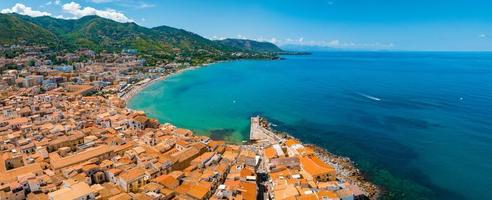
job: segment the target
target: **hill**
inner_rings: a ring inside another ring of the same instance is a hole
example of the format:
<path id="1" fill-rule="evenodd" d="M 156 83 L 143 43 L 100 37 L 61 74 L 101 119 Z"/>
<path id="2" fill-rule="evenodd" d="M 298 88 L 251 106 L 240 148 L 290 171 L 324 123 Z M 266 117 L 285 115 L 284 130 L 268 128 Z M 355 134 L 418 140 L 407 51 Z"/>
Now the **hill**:
<path id="1" fill-rule="evenodd" d="M 218 43 L 234 48 L 244 49 L 245 50 L 259 52 L 269 52 L 274 53 L 283 52 L 283 50 L 279 48 L 279 47 L 272 43 L 266 42 L 260 42 L 252 40 L 238 39 L 226 39 L 222 40 L 217 40 Z"/>
<path id="2" fill-rule="evenodd" d="M 45 29 L 33 23 L 24 20 L 16 15 L 12 15 L 0 14 L 0 44 L 14 44 L 19 42 L 28 43 L 33 43 L 37 44 L 43 41 L 42 43 L 51 46 L 57 46 L 58 42 L 56 35 Z"/>
<path id="3" fill-rule="evenodd" d="M 153 28 L 148 28 L 140 26 L 135 23 L 121 23 L 96 16 L 88 16 L 72 20 L 59 19 L 46 16 L 42 17 L 32 17 L 15 14 L 0 14 L 0 44 L 7 45 L 17 44 L 38 45 L 45 45 L 55 49 L 60 49 L 75 50 L 81 48 L 88 48 L 99 52 L 103 51 L 118 52 L 124 49 L 136 49 L 142 57 L 148 60 L 172 60 L 178 57 L 192 57 L 192 64 L 197 64 L 217 60 L 222 60 L 229 59 L 234 52 L 253 52 L 257 54 L 251 56 L 269 58 L 274 56 L 263 53 L 275 51 L 265 51 L 265 49 L 276 49 L 264 43 L 247 42 L 252 45 L 236 45 L 225 42 L 218 42 L 210 40 L 188 31 L 165 26 L 161 26 Z"/>

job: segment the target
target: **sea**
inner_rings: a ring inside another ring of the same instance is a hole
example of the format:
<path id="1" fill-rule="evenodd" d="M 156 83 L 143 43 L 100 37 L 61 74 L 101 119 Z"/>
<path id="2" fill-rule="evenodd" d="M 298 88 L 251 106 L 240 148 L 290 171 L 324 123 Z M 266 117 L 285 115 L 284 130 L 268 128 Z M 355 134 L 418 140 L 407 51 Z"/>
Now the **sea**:
<path id="1" fill-rule="evenodd" d="M 250 117 L 257 115 L 267 117 L 275 129 L 285 131 L 304 142 L 318 145 L 333 153 L 351 158 L 369 180 L 385 189 L 383 199 L 488 199 L 492 190 L 492 53 L 484 52 L 316 52 L 311 55 L 283 56 L 281 60 L 244 60 L 219 63 L 173 75 L 146 88 L 129 101 L 128 106 L 136 110 L 142 110 L 162 123 L 171 123 L 177 126 L 191 129 L 196 133 L 232 143 L 240 143 L 248 139 Z"/>

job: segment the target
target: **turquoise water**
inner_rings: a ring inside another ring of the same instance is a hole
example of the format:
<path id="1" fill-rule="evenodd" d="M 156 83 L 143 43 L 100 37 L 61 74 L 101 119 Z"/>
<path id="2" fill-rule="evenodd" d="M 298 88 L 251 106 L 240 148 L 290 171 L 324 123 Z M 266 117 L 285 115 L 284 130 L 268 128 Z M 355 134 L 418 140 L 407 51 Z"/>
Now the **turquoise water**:
<path id="1" fill-rule="evenodd" d="M 129 108 L 147 111 L 150 116 L 158 118 L 161 123 L 169 122 L 215 138 L 238 142 L 246 139 L 249 132 L 249 117 L 258 114 L 268 117 L 279 129 L 287 131 L 307 143 L 315 143 L 335 153 L 351 157 L 372 181 L 385 187 L 388 199 L 475 199 L 488 197 L 492 181 L 492 53 L 341 52 L 337 53 L 317 53 L 306 56 L 287 56 L 285 60 L 271 61 L 241 61 L 220 63 L 176 75 L 150 86 L 129 102 Z"/>

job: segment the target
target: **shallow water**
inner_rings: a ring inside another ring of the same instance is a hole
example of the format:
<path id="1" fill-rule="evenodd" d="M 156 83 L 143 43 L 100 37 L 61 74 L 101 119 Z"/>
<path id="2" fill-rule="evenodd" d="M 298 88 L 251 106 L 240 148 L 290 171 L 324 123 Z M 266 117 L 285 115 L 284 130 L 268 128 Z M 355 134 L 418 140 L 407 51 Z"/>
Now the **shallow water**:
<path id="1" fill-rule="evenodd" d="M 220 63 L 176 75 L 148 87 L 130 101 L 128 106 L 134 109 L 143 110 L 163 123 L 167 122 L 191 129 L 200 134 L 209 135 L 214 138 L 238 142 L 247 139 L 249 132 L 249 117 L 258 114 L 268 117 L 280 129 L 287 131 L 307 143 L 315 143 L 335 153 L 351 157 L 375 183 L 383 185 L 388 191 L 387 198 L 396 199 L 448 199 L 463 198 L 467 199 L 486 198 L 492 177 L 492 53 L 361 52 L 332 52 L 301 56 L 287 56 L 285 60 L 273 61 L 241 61 Z"/>

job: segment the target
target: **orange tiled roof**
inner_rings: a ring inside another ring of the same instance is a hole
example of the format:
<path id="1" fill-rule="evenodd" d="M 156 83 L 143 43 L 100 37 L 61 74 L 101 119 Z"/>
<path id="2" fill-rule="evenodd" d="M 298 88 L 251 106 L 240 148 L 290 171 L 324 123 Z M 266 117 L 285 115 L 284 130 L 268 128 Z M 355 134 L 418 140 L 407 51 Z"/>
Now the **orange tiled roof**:
<path id="1" fill-rule="evenodd" d="M 160 184 L 167 188 L 171 189 L 175 189 L 179 184 L 179 181 L 175 178 L 173 176 L 169 175 L 165 174 L 167 175 L 162 175 L 151 180 L 153 182 L 159 183 Z"/>
<path id="2" fill-rule="evenodd" d="M 316 176 L 326 174 L 333 174 L 333 176 L 336 172 L 335 169 L 317 158 L 316 156 L 306 157 L 308 156 L 302 156 L 301 158 L 300 156 L 300 161 L 304 170 L 313 176 Z"/>
<path id="3" fill-rule="evenodd" d="M 273 146 L 271 146 L 267 148 L 264 151 L 265 156 L 267 159 L 271 159 L 277 157 L 277 155 L 275 149 L 274 150 Z"/>
<path id="4" fill-rule="evenodd" d="M 118 177 L 128 183 L 128 182 L 132 182 L 138 179 L 139 178 L 143 177 L 145 174 L 145 169 L 141 167 L 135 167 L 125 172 L 121 173 Z"/>
<path id="5" fill-rule="evenodd" d="M 178 127 L 175 131 L 176 134 L 184 136 L 189 135 L 193 134 L 192 133 L 192 131 L 187 129 L 179 128 Z"/>
<path id="6" fill-rule="evenodd" d="M 243 168 L 240 172 L 240 175 L 241 177 L 254 176 L 255 174 L 254 170 L 251 169 L 247 167 Z"/>
<path id="7" fill-rule="evenodd" d="M 212 184 L 208 182 L 200 182 L 196 185 L 192 186 L 188 192 L 186 193 L 190 196 L 197 199 L 204 199 L 208 193 L 211 189 L 212 188 Z"/>
<path id="8" fill-rule="evenodd" d="M 290 139 L 286 141 L 285 144 L 289 147 L 299 143 L 297 140 L 293 139 Z"/>
<path id="9" fill-rule="evenodd" d="M 113 148 L 107 145 L 100 145 L 102 146 L 95 147 L 79 153 L 77 154 L 58 159 L 55 159 L 55 158 L 57 154 L 50 154 L 50 161 L 52 168 L 56 170 L 83 162 L 110 152 L 113 151 Z"/>
<path id="10" fill-rule="evenodd" d="M 177 193 L 182 194 L 186 194 L 187 192 L 188 191 L 189 191 L 192 186 L 192 185 L 193 184 L 189 183 L 186 182 L 178 186 L 175 190 Z"/>
<path id="11" fill-rule="evenodd" d="M 318 199 L 315 194 L 308 194 L 306 195 L 301 195 L 299 198 L 299 200 L 318 200 Z"/>
<path id="12" fill-rule="evenodd" d="M 243 198 L 246 200 L 252 200 L 256 199 L 257 194 L 257 190 L 256 183 L 241 181 L 239 184 L 242 191 Z"/>
<path id="13" fill-rule="evenodd" d="M 326 190 L 320 190 L 318 193 L 318 197 L 323 198 L 328 198 L 335 199 L 339 198 L 337 194 L 335 192 Z"/>

